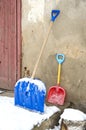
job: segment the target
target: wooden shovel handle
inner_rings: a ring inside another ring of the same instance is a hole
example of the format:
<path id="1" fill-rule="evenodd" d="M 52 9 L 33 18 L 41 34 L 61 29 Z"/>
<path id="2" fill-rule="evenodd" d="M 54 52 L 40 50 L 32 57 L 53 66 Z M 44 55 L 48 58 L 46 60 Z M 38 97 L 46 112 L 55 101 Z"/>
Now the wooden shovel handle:
<path id="1" fill-rule="evenodd" d="M 43 52 L 46 44 L 51 30 L 53 23 L 51 20 L 49 27 L 46 37 L 44 41 L 39 55 L 36 63 L 32 74 L 31 78 L 34 78 L 38 65 L 41 58 Z"/>

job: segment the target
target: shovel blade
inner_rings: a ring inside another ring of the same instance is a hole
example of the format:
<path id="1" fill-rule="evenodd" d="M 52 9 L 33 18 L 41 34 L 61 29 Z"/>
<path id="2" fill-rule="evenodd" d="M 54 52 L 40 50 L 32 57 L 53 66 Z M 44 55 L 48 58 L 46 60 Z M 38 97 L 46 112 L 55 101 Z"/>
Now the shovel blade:
<path id="1" fill-rule="evenodd" d="M 62 87 L 58 86 L 54 86 L 50 87 L 50 88 L 48 92 L 47 102 L 48 100 L 48 102 L 56 105 L 64 105 L 64 102 L 66 94 L 64 89 Z"/>
<path id="2" fill-rule="evenodd" d="M 23 79 L 18 80 L 16 84 L 15 83 L 14 92 L 15 98 L 14 96 L 15 104 L 16 106 L 20 106 L 20 107 L 28 109 L 32 111 L 37 111 L 41 113 L 45 112 L 44 111 L 44 106 L 46 93 L 46 89 L 45 84 L 41 81 L 37 79 L 25 78 L 21 78 Z"/>

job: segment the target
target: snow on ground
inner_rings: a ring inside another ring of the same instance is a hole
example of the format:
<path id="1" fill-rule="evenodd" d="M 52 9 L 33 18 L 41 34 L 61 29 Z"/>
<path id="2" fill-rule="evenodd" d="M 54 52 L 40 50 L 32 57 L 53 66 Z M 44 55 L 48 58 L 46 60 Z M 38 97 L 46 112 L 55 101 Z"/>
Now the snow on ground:
<path id="1" fill-rule="evenodd" d="M 49 117 L 55 113 L 55 112 L 60 111 L 60 109 L 54 106 L 50 107 L 52 106 L 46 106 L 45 104 L 45 110 L 44 114 L 42 114 L 35 112 L 30 111 L 23 108 L 18 107 L 14 105 L 14 98 L 12 97 L 6 97 L 0 96 L 0 130 L 30 130 L 35 126 L 33 125 L 40 124 L 41 124 L 42 121 L 49 118 Z M 76 109 L 66 108 L 68 109 L 65 109 L 60 118 L 60 121 L 63 117 L 63 119 L 72 120 L 77 120 L 81 121 L 86 120 L 86 114 Z M 57 128 L 56 125 L 53 130 L 60 130 L 60 124 Z"/>
<path id="2" fill-rule="evenodd" d="M 52 106 L 46 106 L 45 104 L 45 110 L 44 114 L 42 114 L 35 112 L 30 111 L 23 108 L 18 107 L 14 105 L 14 98 L 12 97 L 6 97 L 0 96 L 0 130 L 30 130 L 35 126 L 33 125 L 41 124 L 42 121 L 49 118 L 49 117 L 55 113 L 55 112 L 60 111 L 60 109 L 54 106 L 50 107 Z"/>

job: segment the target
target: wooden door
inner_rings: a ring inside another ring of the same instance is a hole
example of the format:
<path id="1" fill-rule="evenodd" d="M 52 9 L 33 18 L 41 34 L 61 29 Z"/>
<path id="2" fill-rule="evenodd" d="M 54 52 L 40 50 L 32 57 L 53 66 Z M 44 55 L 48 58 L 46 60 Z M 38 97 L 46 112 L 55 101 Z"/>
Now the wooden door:
<path id="1" fill-rule="evenodd" d="M 20 0 L 0 0 L 0 88 L 8 89 L 11 90 L 13 89 L 17 79 L 20 77 L 20 58 L 21 50 L 20 52 L 21 48 L 20 50 L 21 43 L 20 45 L 21 37 L 21 31 L 20 16 L 21 12 L 20 10 L 21 4 Z"/>

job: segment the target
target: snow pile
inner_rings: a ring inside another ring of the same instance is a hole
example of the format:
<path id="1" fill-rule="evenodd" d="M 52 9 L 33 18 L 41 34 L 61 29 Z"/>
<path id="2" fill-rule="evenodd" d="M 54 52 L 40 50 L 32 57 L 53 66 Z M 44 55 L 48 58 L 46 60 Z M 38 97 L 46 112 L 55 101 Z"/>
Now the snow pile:
<path id="1" fill-rule="evenodd" d="M 14 105 L 14 98 L 8 97 L 6 97 L 0 96 L 0 130 L 31 130 L 34 126 L 35 125 L 40 125 L 43 121 L 47 119 L 55 113 L 55 112 L 60 111 L 60 109 L 54 106 L 46 106 L 45 104 L 45 110 L 44 114 L 42 114 L 35 112 L 27 110 L 23 108 L 18 107 Z M 63 110 L 65 111 L 61 114 L 59 122 L 60 120 L 61 122 L 61 119 L 63 119 L 75 121 L 83 121 L 85 120 L 86 122 L 86 114 L 81 111 L 80 111 L 76 109 L 75 109 L 68 108 Z M 53 130 L 60 130 L 60 123 L 59 124 L 59 126 L 55 126 Z"/>
<path id="2" fill-rule="evenodd" d="M 35 126 L 33 125 L 41 124 L 41 122 L 42 122 L 46 119 L 47 119 L 55 113 L 55 112 L 60 111 L 60 109 L 54 106 L 50 107 L 49 107 L 45 105 L 45 112 L 46 113 L 42 114 L 35 112 L 31 111 L 15 106 L 14 105 L 14 98 L 0 96 L 0 130 L 30 130 Z"/>
<path id="3" fill-rule="evenodd" d="M 70 108 L 67 108 L 67 110 L 66 108 L 61 116 L 61 119 L 64 119 L 74 121 L 82 121 L 86 120 L 86 114 L 79 110 Z"/>
<path id="4" fill-rule="evenodd" d="M 62 118 L 63 119 L 68 121 L 78 121 L 76 122 L 81 121 L 86 121 L 86 114 L 79 110 L 77 109 L 67 108 L 63 110 L 65 111 L 61 114 L 59 122 L 59 126 L 55 126 L 54 129 L 49 129 L 52 130 L 60 130 Z M 73 122 L 73 123 L 74 123 L 75 122 Z M 73 130 L 73 127 L 72 128 Z M 74 130 L 75 130 L 75 129 L 74 128 Z"/>

